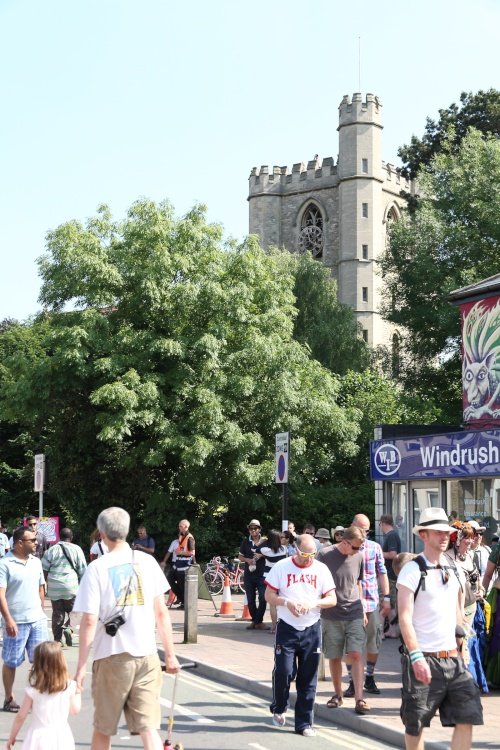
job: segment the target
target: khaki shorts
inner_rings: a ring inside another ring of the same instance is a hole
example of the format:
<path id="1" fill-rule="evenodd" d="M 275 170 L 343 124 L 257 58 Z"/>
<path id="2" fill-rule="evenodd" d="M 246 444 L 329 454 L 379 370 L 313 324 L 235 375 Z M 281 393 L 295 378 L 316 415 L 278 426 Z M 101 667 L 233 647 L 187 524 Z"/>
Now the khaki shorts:
<path id="1" fill-rule="evenodd" d="M 134 657 L 127 653 L 121 653 L 95 661 L 92 670 L 92 696 L 94 704 L 94 728 L 108 737 L 116 734 L 122 710 L 123 710 L 130 733 L 138 734 L 149 729 L 159 729 L 161 724 L 160 697 L 162 678 L 161 665 L 157 654 L 141 657 Z"/>
<path id="2" fill-rule="evenodd" d="M 382 623 L 379 609 L 378 608 L 367 614 L 367 624 L 365 628 L 366 638 L 366 651 L 370 654 L 378 654 L 380 649 L 382 634 Z"/>
<path id="3" fill-rule="evenodd" d="M 331 659 L 336 659 L 341 658 L 346 653 L 356 652 L 363 653 L 365 649 L 366 639 L 365 630 L 363 624 L 363 619 L 358 619 L 350 621 L 334 621 L 322 619 L 323 652 L 326 658 Z"/>

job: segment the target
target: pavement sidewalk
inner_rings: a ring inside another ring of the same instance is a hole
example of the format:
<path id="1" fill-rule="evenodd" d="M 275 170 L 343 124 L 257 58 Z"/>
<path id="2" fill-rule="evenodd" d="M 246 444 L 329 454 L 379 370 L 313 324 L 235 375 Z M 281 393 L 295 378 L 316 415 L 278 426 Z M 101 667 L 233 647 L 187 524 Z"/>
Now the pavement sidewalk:
<path id="1" fill-rule="evenodd" d="M 184 644 L 184 611 L 170 609 L 173 626 L 176 652 L 180 661 L 192 661 L 197 663 L 199 673 L 216 680 L 270 700 L 274 637 L 267 631 L 246 630 L 247 622 L 217 617 L 212 602 L 198 600 L 198 636 L 196 644 Z M 391 744 L 404 748 L 404 729 L 399 717 L 400 697 L 400 656 L 398 651 L 399 641 L 383 640 L 375 677 L 382 694 L 365 696 L 371 707 L 370 715 L 362 717 L 354 713 L 354 699 L 345 699 L 343 708 L 328 709 L 325 704 L 332 694 L 332 687 L 327 665 L 326 680 L 319 681 L 316 703 L 316 718 L 341 726 Z M 472 747 L 476 750 L 498 750 L 500 746 L 498 727 L 498 718 L 500 714 L 500 691 L 483 696 L 484 726 L 474 728 Z M 429 729 L 425 730 L 426 750 L 446 750 L 449 746 L 452 730 L 441 726 L 439 718 L 435 718 Z M 243 597 L 232 595 L 233 606 L 236 617 L 240 617 L 243 609 Z M 217 611 L 220 607 L 220 597 L 216 597 Z"/>

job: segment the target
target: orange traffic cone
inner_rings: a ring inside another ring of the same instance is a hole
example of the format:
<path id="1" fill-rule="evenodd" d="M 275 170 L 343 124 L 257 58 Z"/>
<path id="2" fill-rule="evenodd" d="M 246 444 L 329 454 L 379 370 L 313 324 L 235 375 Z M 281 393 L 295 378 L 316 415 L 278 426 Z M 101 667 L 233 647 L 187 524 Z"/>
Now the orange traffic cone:
<path id="1" fill-rule="evenodd" d="M 225 576 L 222 600 L 220 610 L 216 616 L 225 617 L 234 617 L 233 603 L 232 602 L 229 576 L 226 571 Z"/>
<path id="2" fill-rule="evenodd" d="M 236 620 L 241 621 L 251 621 L 252 619 L 249 611 L 247 595 L 245 593 L 243 605 L 243 610 L 241 616 Z"/>

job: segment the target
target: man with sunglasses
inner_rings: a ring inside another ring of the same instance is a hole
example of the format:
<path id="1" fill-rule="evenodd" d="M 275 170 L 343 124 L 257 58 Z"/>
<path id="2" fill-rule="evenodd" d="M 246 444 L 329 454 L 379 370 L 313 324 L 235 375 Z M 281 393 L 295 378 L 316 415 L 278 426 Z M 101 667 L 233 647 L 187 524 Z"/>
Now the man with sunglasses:
<path id="1" fill-rule="evenodd" d="M 16 670 L 23 662 L 27 651 L 29 661 L 33 662 L 34 650 L 38 644 L 48 639 L 47 620 L 43 610 L 45 584 L 41 561 L 33 555 L 36 543 L 36 535 L 23 525 L 14 531 L 12 549 L 0 562 L 0 610 L 3 620 L 4 637 L 2 651 L 3 666 L 2 675 L 5 694 L 3 710 L 8 712 L 17 713 L 20 707 L 14 699 L 13 690 Z"/>
<path id="2" fill-rule="evenodd" d="M 46 536 L 42 531 L 38 529 L 38 521 L 36 517 L 31 515 L 26 518 L 26 525 L 30 532 L 35 533 L 36 539 L 36 546 L 33 554 L 41 560 L 45 552 L 49 547 L 49 543 Z"/>
<path id="3" fill-rule="evenodd" d="M 263 620 L 266 608 L 264 569 L 265 569 L 265 558 L 259 554 L 259 546 L 266 540 L 261 535 L 261 523 L 256 519 L 252 519 L 248 525 L 249 536 L 241 542 L 238 558 L 244 565 L 244 586 L 250 615 L 252 619 L 252 623 L 246 627 L 250 630 L 269 630 L 269 626 L 264 625 Z"/>
<path id="4" fill-rule="evenodd" d="M 399 623 L 405 648 L 402 660 L 402 697 L 401 716 L 405 729 L 405 750 L 424 750 L 423 729 L 428 726 L 439 708 L 441 725 L 454 727 L 451 745 L 452 750 L 470 750 L 472 741 L 472 726 L 483 724 L 482 708 L 478 688 L 457 650 L 455 633 L 457 625 L 462 626 L 464 602 L 464 574 L 458 567 L 452 573 L 444 553 L 448 546 L 450 534 L 454 529 L 450 527 L 447 515 L 443 508 L 430 508 L 422 509 L 419 522 L 412 531 L 424 544 L 422 556 L 426 566 L 424 578 L 417 562 L 411 561 L 402 567 L 397 580 Z"/>
<path id="5" fill-rule="evenodd" d="M 314 538 L 307 533 L 296 538 L 295 554 L 276 563 L 267 575 L 265 596 L 268 603 L 277 607 L 278 617 L 275 642 L 275 657 L 273 675 L 273 700 L 270 706 L 274 726 L 280 728 L 285 725 L 290 685 L 296 666 L 296 683 L 297 695 L 295 707 L 295 732 L 306 737 L 314 737 L 313 720 L 318 668 L 321 652 L 321 637 L 320 614 L 336 605 L 335 584 L 327 567 L 316 560 L 316 546 Z"/>
<path id="6" fill-rule="evenodd" d="M 366 643 L 365 627 L 367 620 L 363 605 L 362 584 L 364 568 L 363 559 L 363 552 L 365 537 L 363 531 L 355 526 L 351 526 L 344 530 L 343 539 L 338 543 L 322 549 L 318 554 L 317 559 L 326 564 L 331 573 L 336 587 L 337 607 L 322 611 L 323 649 L 325 657 L 329 659 L 330 671 L 335 692 L 326 704 L 330 708 L 340 707 L 343 703 L 342 684 L 342 659 L 345 654 L 351 665 L 351 671 L 354 688 L 355 712 L 361 715 L 368 713 L 370 709 L 363 697 L 363 655 Z"/>

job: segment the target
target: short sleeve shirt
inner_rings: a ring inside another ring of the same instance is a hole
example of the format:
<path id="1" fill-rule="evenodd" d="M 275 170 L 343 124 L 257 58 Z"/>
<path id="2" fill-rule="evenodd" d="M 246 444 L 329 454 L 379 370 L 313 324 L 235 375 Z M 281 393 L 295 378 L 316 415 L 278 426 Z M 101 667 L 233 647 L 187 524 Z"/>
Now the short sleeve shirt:
<path id="1" fill-rule="evenodd" d="M 393 529 L 385 535 L 382 546 L 383 552 L 396 552 L 398 555 L 401 551 L 401 539 L 396 529 Z M 397 577 L 394 573 L 392 567 L 392 560 L 385 560 L 386 564 L 388 576 L 391 580 L 395 581 Z"/>
<path id="2" fill-rule="evenodd" d="M 336 621 L 350 621 L 363 618 L 363 604 L 361 599 L 358 584 L 363 580 L 363 555 L 359 552 L 353 555 L 343 555 L 338 549 L 336 545 L 331 545 L 330 547 L 324 548 L 317 554 L 317 559 L 328 567 L 336 586 L 337 606 L 322 610 L 321 616 L 326 619 Z"/>
<path id="3" fill-rule="evenodd" d="M 5 557 L 0 560 L 0 588 L 5 589 L 6 600 L 11 615 L 16 623 L 23 624 L 37 622 L 45 617 L 40 598 L 39 589 L 45 584 L 41 562 L 37 557 L 30 555 L 25 564 L 10 551 Z"/>
<path id="4" fill-rule="evenodd" d="M 287 599 L 299 602 L 306 601 L 314 603 L 322 598 L 335 589 L 335 584 L 326 565 L 314 559 L 311 565 L 302 567 L 297 564 L 294 557 L 290 557 L 277 562 L 268 573 L 266 583 L 269 587 Z M 279 619 L 286 622 L 297 630 L 304 630 L 319 620 L 321 612 L 327 611 L 314 607 L 299 617 L 294 616 L 286 606 L 278 605 L 277 609 Z"/>

